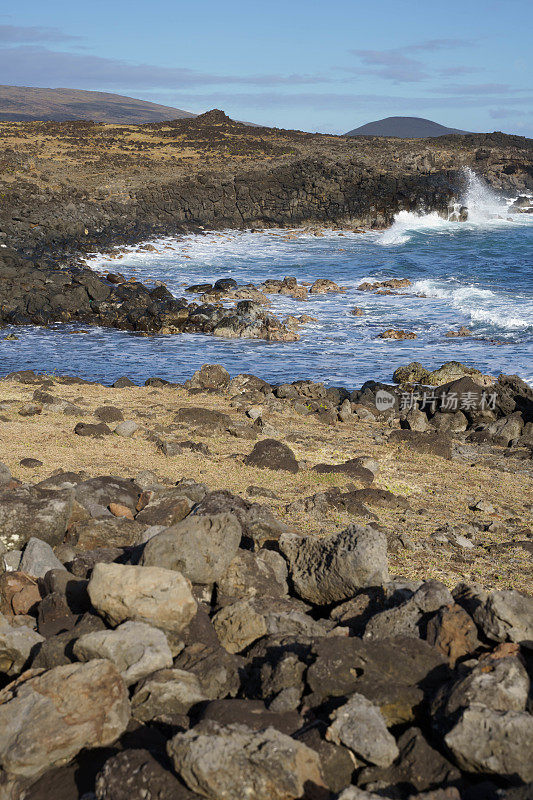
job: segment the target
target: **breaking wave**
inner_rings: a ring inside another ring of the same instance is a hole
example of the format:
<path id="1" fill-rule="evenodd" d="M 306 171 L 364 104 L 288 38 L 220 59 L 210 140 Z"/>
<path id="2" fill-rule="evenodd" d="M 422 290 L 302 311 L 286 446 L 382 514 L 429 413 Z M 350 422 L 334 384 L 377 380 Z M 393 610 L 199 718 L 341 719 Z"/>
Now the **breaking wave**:
<path id="1" fill-rule="evenodd" d="M 450 212 L 448 220 L 437 212 L 428 213 L 401 211 L 396 215 L 392 226 L 381 235 L 379 241 L 382 246 L 395 246 L 404 244 L 409 241 L 414 234 L 435 234 L 441 233 L 452 234 L 465 229 L 482 228 L 489 226 L 525 224 L 531 224 L 531 216 L 513 213 L 510 206 L 513 201 L 499 195 L 492 189 L 470 168 L 464 168 L 465 188 L 459 202 Z M 466 209 L 468 218 L 464 221 L 457 220 L 461 209 Z"/>

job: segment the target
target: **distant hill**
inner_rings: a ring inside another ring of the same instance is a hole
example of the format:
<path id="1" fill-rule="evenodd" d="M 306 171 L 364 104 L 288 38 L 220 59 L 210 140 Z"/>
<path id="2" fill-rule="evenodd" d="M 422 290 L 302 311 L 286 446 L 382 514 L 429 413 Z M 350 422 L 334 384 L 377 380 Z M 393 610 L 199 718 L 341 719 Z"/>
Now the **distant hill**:
<path id="1" fill-rule="evenodd" d="M 436 137 L 453 134 L 465 134 L 470 133 L 467 131 L 446 127 L 430 120 L 416 117 L 390 117 L 380 120 L 374 121 L 354 129 L 345 134 L 347 136 L 375 136 L 409 138 L 425 138 Z"/>
<path id="2" fill-rule="evenodd" d="M 54 89 L 0 85 L 0 121 L 51 121 L 84 120 L 122 124 L 139 124 L 195 117 L 196 115 L 183 110 L 111 93 L 60 88 Z"/>

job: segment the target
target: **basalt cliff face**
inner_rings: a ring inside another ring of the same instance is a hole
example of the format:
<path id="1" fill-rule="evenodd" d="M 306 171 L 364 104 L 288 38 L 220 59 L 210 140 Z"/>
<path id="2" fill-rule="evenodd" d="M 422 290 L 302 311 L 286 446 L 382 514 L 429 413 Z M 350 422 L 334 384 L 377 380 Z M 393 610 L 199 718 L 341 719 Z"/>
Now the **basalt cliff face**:
<path id="1" fill-rule="evenodd" d="M 446 210 L 450 200 L 460 195 L 463 167 L 471 167 L 497 189 L 517 193 L 533 188 L 533 144 L 529 139 L 497 133 L 410 140 L 341 137 L 247 126 L 230 120 L 223 112 L 213 111 L 191 120 L 121 126 L 84 122 L 0 123 L 0 241 L 32 258 L 55 258 L 64 252 L 78 253 L 158 235 L 209 228 L 320 225 L 386 227 L 400 209 Z"/>

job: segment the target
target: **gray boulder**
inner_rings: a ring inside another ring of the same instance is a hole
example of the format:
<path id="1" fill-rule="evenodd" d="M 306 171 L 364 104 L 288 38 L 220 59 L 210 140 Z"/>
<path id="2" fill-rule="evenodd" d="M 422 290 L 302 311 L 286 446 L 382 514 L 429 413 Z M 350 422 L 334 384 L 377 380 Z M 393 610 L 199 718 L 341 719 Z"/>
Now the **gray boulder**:
<path id="1" fill-rule="evenodd" d="M 299 466 L 294 453 L 287 445 L 282 442 L 269 438 L 257 442 L 249 455 L 244 459 L 244 463 L 248 466 L 286 471 L 292 473 L 298 473 Z"/>
<path id="2" fill-rule="evenodd" d="M 19 570 L 32 577 L 37 578 L 43 578 L 48 571 L 57 569 L 62 570 L 66 569 L 56 556 L 50 545 L 40 539 L 33 537 L 28 540 L 24 549 L 19 568 Z"/>
<path id="3" fill-rule="evenodd" d="M 41 644 L 45 641 L 43 637 L 37 633 L 31 628 L 25 625 L 14 627 L 10 625 L 4 616 L 0 614 L 0 673 L 10 676 L 14 676 L 20 674 L 37 652 Z"/>
<path id="4" fill-rule="evenodd" d="M 7 687 L 0 696 L 0 765 L 10 778 L 35 778 L 51 768 L 67 763 L 83 749 L 109 746 L 114 743 L 125 730 L 130 720 L 130 705 L 126 686 L 113 664 L 106 660 L 95 660 L 85 664 L 75 664 L 60 666 L 36 676 L 28 672 L 28 678 Z"/>
<path id="5" fill-rule="evenodd" d="M 4 463 L 0 462 L 0 488 L 7 485 L 12 481 L 12 477 L 11 473 L 9 469 Z"/>
<path id="6" fill-rule="evenodd" d="M 90 518 L 76 523 L 69 528 L 69 540 L 76 545 L 76 549 L 86 551 L 95 550 L 99 548 L 120 548 L 134 546 L 141 543 L 146 528 L 137 522 L 126 517 L 110 517 L 98 519 Z"/>
<path id="7" fill-rule="evenodd" d="M 369 526 L 351 525 L 343 531 L 321 538 L 301 537 L 294 534 L 285 534 L 280 539 L 280 549 L 288 561 L 290 574 L 296 591 L 301 598 L 317 604 L 327 604 L 341 601 L 353 596 L 357 590 L 363 587 L 381 584 L 389 580 L 387 564 L 387 546 L 385 534 Z"/>
<path id="8" fill-rule="evenodd" d="M 140 682 L 132 698 L 132 714 L 135 719 L 144 722 L 186 714 L 193 705 L 208 699 L 201 686 L 199 679 L 194 673 L 176 668 L 172 669 L 162 669 L 154 673 Z"/>
<path id="9" fill-rule="evenodd" d="M 172 666 L 172 654 L 165 635 L 162 631 L 145 623 L 128 621 L 122 624 L 115 629 L 88 633 L 81 636 L 74 644 L 73 652 L 78 661 L 89 661 L 96 658 L 106 658 L 113 662 L 127 685 L 133 684 L 155 671 Z"/>
<path id="10" fill-rule="evenodd" d="M 154 567 L 145 567 L 115 564 L 97 563 L 94 567 L 87 589 L 92 605 L 112 626 L 128 620 L 140 621 L 172 633 L 178 633 L 186 627 L 196 613 L 197 605 L 192 593 L 189 581 L 176 571 Z"/>
<path id="11" fill-rule="evenodd" d="M 481 606 L 474 611 L 474 620 L 487 638 L 499 642 L 509 641 L 527 645 L 533 648 L 533 598 L 512 590 L 494 591 Z"/>
<path id="12" fill-rule="evenodd" d="M 121 437 L 128 438 L 132 437 L 137 430 L 138 430 L 139 426 L 134 420 L 126 420 L 119 423 L 114 429 L 114 433 Z"/>
<path id="13" fill-rule="evenodd" d="M 371 638 L 378 639 L 396 636 L 420 636 L 419 626 L 425 615 L 436 611 L 445 606 L 453 604 L 453 597 L 445 585 L 434 579 L 423 583 L 408 600 L 398 606 L 383 611 L 370 618 L 365 629 L 364 638 Z"/>
<path id="14" fill-rule="evenodd" d="M 389 766 L 399 754 L 395 739 L 389 732 L 384 719 L 379 709 L 371 702 L 362 695 L 355 693 L 348 702 L 336 709 L 331 716 L 332 721 L 326 733 L 326 738 L 337 744 L 344 744 L 358 757 L 362 757 L 365 761 L 378 766 L 385 767 Z"/>
<path id="15" fill-rule="evenodd" d="M 31 537 L 38 538 L 53 546 L 61 542 L 65 534 L 73 506 L 74 496 L 73 490 L 48 491 L 30 487 L 0 492 L 0 542 L 9 550 L 22 549 Z"/>
<path id="16" fill-rule="evenodd" d="M 140 488 L 133 481 L 114 476 L 99 476 L 79 483 L 76 488 L 76 500 L 94 516 L 100 516 L 100 513 L 92 513 L 97 509 L 107 509 L 110 503 L 118 503 L 134 511 L 137 505 L 141 492 Z"/>
<path id="17" fill-rule="evenodd" d="M 242 800 L 243 796 L 258 800 L 291 800 L 302 797 L 305 791 L 309 792 L 312 786 L 324 788 L 319 757 L 316 752 L 288 736 L 272 728 L 256 731 L 243 725 L 232 725 L 222 726 L 212 722 L 202 722 L 189 732 L 177 734 L 167 745 L 167 750 L 176 770 L 192 790 L 212 800 Z"/>
<path id="18" fill-rule="evenodd" d="M 457 723 L 445 737 L 445 742 L 461 769 L 475 773 L 488 773 L 514 779 L 518 778 L 525 782 L 533 780 L 533 716 L 526 712 L 510 711 L 497 711 L 475 703 L 465 710 Z"/>
<path id="19" fill-rule="evenodd" d="M 165 566 L 165 568 L 179 571 L 194 584 L 211 584 L 223 576 L 237 552 L 242 534 L 240 525 L 235 515 L 225 513 L 212 516 L 191 516 L 150 539 L 145 546 L 141 560 L 144 566 Z"/>
<path id="20" fill-rule="evenodd" d="M 444 708 L 444 713 L 451 717 L 460 710 L 474 704 L 480 704 L 495 711 L 525 711 L 527 703 L 530 685 L 528 674 L 520 659 L 516 657 L 508 657 L 500 659 L 484 659 L 477 663 L 465 676 L 460 678 L 448 692 Z"/>
<path id="21" fill-rule="evenodd" d="M 280 555 L 272 551 L 264 550 L 253 552 L 246 550 L 239 550 L 222 576 L 217 581 L 217 605 L 222 606 L 227 605 L 241 599 L 247 599 L 255 597 L 286 597 L 288 593 L 286 577 L 287 573 L 286 563 Z"/>

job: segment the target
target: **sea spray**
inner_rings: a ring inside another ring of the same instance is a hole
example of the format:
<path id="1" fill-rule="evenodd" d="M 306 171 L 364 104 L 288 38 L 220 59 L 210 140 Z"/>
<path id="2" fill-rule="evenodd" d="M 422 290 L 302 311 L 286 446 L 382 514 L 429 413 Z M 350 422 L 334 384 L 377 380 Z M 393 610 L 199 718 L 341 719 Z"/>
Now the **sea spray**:
<path id="1" fill-rule="evenodd" d="M 435 211 L 429 213 L 402 211 L 395 215 L 393 225 L 380 236 L 380 244 L 387 247 L 406 244 L 415 234 L 453 234 L 460 230 L 460 226 L 479 227 L 524 223 L 523 215 L 513 214 L 510 208 L 512 200 L 501 197 L 492 189 L 469 167 L 462 169 L 464 188 L 459 200 L 450 206 L 447 217 Z"/>

